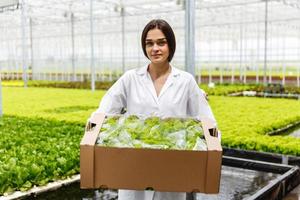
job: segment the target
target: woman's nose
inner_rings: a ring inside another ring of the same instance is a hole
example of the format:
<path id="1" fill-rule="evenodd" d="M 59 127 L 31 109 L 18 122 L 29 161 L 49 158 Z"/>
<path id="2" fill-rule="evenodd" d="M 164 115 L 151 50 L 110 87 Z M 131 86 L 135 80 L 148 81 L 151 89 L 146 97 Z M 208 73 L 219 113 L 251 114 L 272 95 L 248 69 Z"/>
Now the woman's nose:
<path id="1" fill-rule="evenodd" d="M 154 44 L 152 50 L 156 51 L 159 50 L 159 46 L 155 43 Z"/>

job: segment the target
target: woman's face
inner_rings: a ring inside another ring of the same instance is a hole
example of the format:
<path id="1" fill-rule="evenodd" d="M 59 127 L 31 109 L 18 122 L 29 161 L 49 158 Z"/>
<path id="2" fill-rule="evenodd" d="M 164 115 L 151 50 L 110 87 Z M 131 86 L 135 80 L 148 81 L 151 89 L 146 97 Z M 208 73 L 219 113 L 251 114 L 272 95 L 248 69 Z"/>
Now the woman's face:
<path id="1" fill-rule="evenodd" d="M 151 29 L 147 34 L 146 40 L 145 42 L 147 55 L 151 62 L 155 64 L 159 64 L 161 63 L 168 62 L 169 50 L 169 49 L 166 37 L 160 29 L 154 28 L 156 29 Z"/>

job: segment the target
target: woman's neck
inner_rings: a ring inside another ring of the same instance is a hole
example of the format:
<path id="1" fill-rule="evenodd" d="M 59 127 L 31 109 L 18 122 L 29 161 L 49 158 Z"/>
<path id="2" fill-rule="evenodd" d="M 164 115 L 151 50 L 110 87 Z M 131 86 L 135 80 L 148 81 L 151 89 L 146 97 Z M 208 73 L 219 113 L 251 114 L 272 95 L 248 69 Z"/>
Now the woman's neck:
<path id="1" fill-rule="evenodd" d="M 154 80 L 160 77 L 169 73 L 170 73 L 171 69 L 171 68 L 168 62 L 160 64 L 155 64 L 151 63 L 148 68 L 148 70 L 152 79 Z"/>

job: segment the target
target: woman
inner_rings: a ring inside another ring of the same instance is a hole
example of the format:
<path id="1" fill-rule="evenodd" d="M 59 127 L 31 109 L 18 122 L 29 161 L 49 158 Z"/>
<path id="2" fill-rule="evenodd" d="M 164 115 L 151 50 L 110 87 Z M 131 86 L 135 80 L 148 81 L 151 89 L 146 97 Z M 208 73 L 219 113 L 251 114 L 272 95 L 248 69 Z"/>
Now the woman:
<path id="1" fill-rule="evenodd" d="M 200 119 L 203 117 L 210 118 L 215 121 L 214 117 L 203 92 L 199 88 L 192 75 L 186 72 L 180 70 L 170 65 L 172 59 L 176 48 L 176 44 L 174 32 L 170 26 L 166 21 L 160 19 L 156 19 L 149 22 L 145 27 L 142 33 L 141 41 L 144 54 L 150 60 L 150 64 L 140 68 L 127 71 L 107 92 L 104 96 L 97 111 L 108 114 L 120 114 L 122 110 L 126 110 L 127 114 L 154 115 L 162 117 L 180 117 L 185 116 L 194 117 Z M 150 199 L 161 200 L 186 200 L 186 193 L 145 191 L 119 190 L 119 200 L 146 200 Z M 90 121 L 93 122 L 93 116 Z"/>

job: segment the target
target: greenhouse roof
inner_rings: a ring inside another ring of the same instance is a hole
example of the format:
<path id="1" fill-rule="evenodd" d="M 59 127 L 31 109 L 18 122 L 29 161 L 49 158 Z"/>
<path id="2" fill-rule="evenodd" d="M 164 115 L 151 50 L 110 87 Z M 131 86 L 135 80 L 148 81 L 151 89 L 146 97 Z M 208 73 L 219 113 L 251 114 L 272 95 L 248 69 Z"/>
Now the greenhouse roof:
<path id="1" fill-rule="evenodd" d="M 22 2 L 24 1 L 25 15 L 27 19 L 31 19 L 34 24 L 53 24 L 68 21 L 73 14 L 75 20 L 90 20 L 90 1 L 75 0 L 18 0 L 4 0 L 7 2 L 16 2 L 20 4 L 13 9 L 5 9 L 0 7 L 0 27 L 8 27 L 12 28 L 21 24 L 21 12 Z M 230 26 L 242 23 L 248 24 L 251 23 L 263 23 L 265 19 L 265 8 L 266 0 L 195 0 L 196 8 L 196 23 L 207 26 Z M 170 0 L 166 1 L 160 0 L 143 0 L 139 1 L 129 0 L 93 0 L 93 18 L 106 21 L 113 26 L 115 22 L 114 18 L 118 19 L 122 14 L 123 7 L 125 16 L 137 16 L 146 15 L 158 17 L 161 14 L 172 13 L 172 16 L 175 20 L 178 15 L 183 15 L 185 0 Z M 299 29 L 300 27 L 300 0 L 268 0 L 268 21 L 271 23 L 276 23 Z"/>

